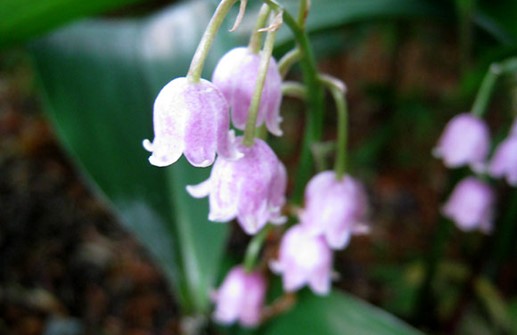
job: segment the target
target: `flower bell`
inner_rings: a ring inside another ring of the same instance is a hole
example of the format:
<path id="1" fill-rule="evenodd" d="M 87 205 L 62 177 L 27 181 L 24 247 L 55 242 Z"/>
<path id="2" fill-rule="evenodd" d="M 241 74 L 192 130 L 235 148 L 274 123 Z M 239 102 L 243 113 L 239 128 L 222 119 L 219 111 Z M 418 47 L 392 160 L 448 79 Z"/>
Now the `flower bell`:
<path id="1" fill-rule="evenodd" d="M 270 262 L 271 271 L 282 274 L 284 290 L 288 292 L 295 291 L 308 284 L 313 291 L 318 294 L 323 295 L 328 293 L 330 289 L 332 264 L 332 252 L 322 236 L 314 235 L 301 225 L 295 225 L 286 232 L 281 241 L 278 260 Z"/>
<path id="2" fill-rule="evenodd" d="M 492 177 L 499 178 L 504 176 L 509 184 L 513 186 L 517 186 L 517 134 L 512 134 L 502 142 L 498 146 L 490 163 L 488 169 L 489 172 Z"/>
<path id="3" fill-rule="evenodd" d="M 443 214 L 455 222 L 459 229 L 466 231 L 471 231 L 477 229 L 486 233 L 490 233 L 492 229 L 493 215 L 493 210 L 495 199 L 493 191 L 489 185 L 482 181 L 474 177 L 467 177 L 458 183 L 454 189 L 447 202 L 442 209 Z"/>
<path id="4" fill-rule="evenodd" d="M 475 115 L 468 113 L 462 113 L 451 119 L 444 130 L 437 146 L 433 152 L 435 156 L 444 160 L 444 164 L 450 168 L 459 167 L 465 165 L 470 165 L 474 171 L 478 172 L 483 170 L 484 161 L 488 153 L 490 143 L 488 127 L 484 121 Z"/>
<path id="5" fill-rule="evenodd" d="M 238 321 L 244 326 L 251 327 L 258 325 L 261 319 L 261 312 L 264 300 L 266 289 L 266 282 L 262 275 L 258 272 L 247 273 L 241 266 L 237 266 L 230 271 L 217 291 L 213 293 L 212 298 L 216 304 L 215 310 L 213 316 L 216 321 L 223 324 L 231 324 Z"/>
<path id="6" fill-rule="evenodd" d="M 261 55 L 258 53 L 253 53 L 246 47 L 233 48 L 221 58 L 214 71 L 212 81 L 222 92 L 228 101 L 232 111 L 232 122 L 237 129 L 244 130 L 246 123 L 251 102 L 255 89 L 259 68 Z M 260 103 L 256 124 L 257 127 L 262 125 L 265 121 L 268 131 L 277 136 L 283 135 L 279 125 L 281 121 L 281 117 L 279 115 L 282 96 L 282 79 L 275 60 L 271 58 L 268 68 Z"/>
<path id="7" fill-rule="evenodd" d="M 225 222 L 236 218 L 243 229 L 248 234 L 255 234 L 268 222 L 279 224 L 284 222 L 285 218 L 281 216 L 281 209 L 285 202 L 285 195 L 287 180 L 285 168 L 268 145 L 260 139 L 256 139 L 251 147 L 243 146 L 241 136 L 235 140 L 237 149 L 244 156 L 236 160 L 229 160 L 219 157 L 214 164 L 209 179 L 202 183 L 194 186 L 187 186 L 187 191 L 194 197 L 198 198 L 209 196 L 209 220 L 219 222 Z"/>
<path id="8" fill-rule="evenodd" d="M 182 77 L 173 80 L 163 87 L 155 100 L 153 118 L 155 137 L 152 143 L 147 139 L 143 141 L 144 148 L 153 154 L 149 159 L 150 163 L 159 167 L 171 165 L 178 160 L 182 153 L 193 166 L 200 167 L 206 167 L 214 162 L 216 151 L 219 155 L 229 158 L 235 158 L 239 155 L 232 149 L 232 136 L 229 132 L 229 110 L 226 100 L 220 91 L 209 81 L 202 79 L 198 82 L 193 82 L 186 78 Z"/>
<path id="9" fill-rule="evenodd" d="M 352 234 L 364 233 L 367 232 L 366 222 L 367 202 L 366 194 L 361 184 L 346 174 L 341 180 L 337 179 L 334 171 L 325 171 L 318 174 L 311 179 L 306 187 L 305 196 L 305 207 L 300 216 L 301 224 L 314 234 L 322 234 L 330 247 L 334 249 L 341 249 L 347 246 Z"/>

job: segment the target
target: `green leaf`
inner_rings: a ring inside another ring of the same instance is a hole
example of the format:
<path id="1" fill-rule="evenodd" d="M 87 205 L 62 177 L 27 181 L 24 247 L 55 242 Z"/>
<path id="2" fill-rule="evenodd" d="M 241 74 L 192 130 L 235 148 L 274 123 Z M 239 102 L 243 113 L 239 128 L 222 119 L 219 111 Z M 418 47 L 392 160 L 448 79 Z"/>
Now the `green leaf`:
<path id="1" fill-rule="evenodd" d="M 329 296 L 319 297 L 309 293 L 302 294 L 299 301 L 292 310 L 272 320 L 259 331 L 259 335 L 312 335 L 316 334 L 327 335 L 340 335 L 344 334 L 363 335 L 416 335 L 421 333 L 400 321 L 392 315 L 347 294 L 333 291 Z"/>
<path id="2" fill-rule="evenodd" d="M 0 48 L 20 42 L 41 34 L 64 23 L 69 22 L 75 19 L 104 12 L 125 5 L 144 0 L 90 0 L 86 1 L 68 0 L 0 0 Z"/>
<path id="3" fill-rule="evenodd" d="M 152 107 L 154 99 L 163 85 L 172 78 L 185 74 L 192 55 L 214 8 L 206 2 L 193 2 L 167 11 L 142 21 L 90 21 L 77 24 L 60 31 L 33 45 L 34 59 L 45 94 L 48 113 L 65 145 L 90 180 L 94 181 L 101 193 L 112 202 L 126 225 L 152 254 L 169 279 L 186 311 L 206 311 L 209 305 L 208 295 L 213 286 L 225 244 L 228 226 L 207 221 L 208 205 L 205 201 L 191 199 L 184 189 L 186 185 L 203 181 L 208 175 L 208 169 L 194 169 L 183 161 L 164 169 L 151 166 L 146 158 L 150 155 L 142 147 L 142 139 L 152 138 Z M 220 53 L 227 47 L 221 38 L 209 63 L 213 65 Z"/>

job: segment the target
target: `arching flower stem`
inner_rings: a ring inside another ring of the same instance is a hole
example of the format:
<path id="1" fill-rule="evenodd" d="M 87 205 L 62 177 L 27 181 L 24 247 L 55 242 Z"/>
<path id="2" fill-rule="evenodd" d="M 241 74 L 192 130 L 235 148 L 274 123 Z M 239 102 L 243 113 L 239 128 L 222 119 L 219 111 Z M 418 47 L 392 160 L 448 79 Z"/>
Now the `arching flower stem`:
<path id="1" fill-rule="evenodd" d="M 271 12 L 271 8 L 267 5 L 263 4 L 259 12 L 256 23 L 251 35 L 249 42 L 248 47 L 251 52 L 256 54 L 259 53 L 261 46 L 261 37 L 262 33 L 261 29 L 265 26 L 268 18 Z"/>

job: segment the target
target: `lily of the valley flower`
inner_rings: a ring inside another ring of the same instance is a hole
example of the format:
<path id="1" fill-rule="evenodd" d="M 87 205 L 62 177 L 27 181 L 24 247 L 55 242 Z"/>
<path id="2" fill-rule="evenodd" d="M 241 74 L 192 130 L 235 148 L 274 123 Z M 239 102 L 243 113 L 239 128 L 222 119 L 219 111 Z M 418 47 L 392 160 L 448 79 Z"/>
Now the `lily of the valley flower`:
<path id="1" fill-rule="evenodd" d="M 183 152 L 188 161 L 195 167 L 206 167 L 214 162 L 216 153 L 227 158 L 234 158 L 238 156 L 232 149 L 232 137 L 229 131 L 229 109 L 226 100 L 220 91 L 210 82 L 202 79 L 198 82 L 193 82 L 186 78 L 182 77 L 173 80 L 163 87 L 155 100 L 153 118 L 155 137 L 152 143 L 148 140 L 144 140 L 143 144 L 146 150 L 153 152 L 149 160 L 151 164 L 161 167 L 167 166 L 177 161 Z"/>
<path id="2" fill-rule="evenodd" d="M 366 225 L 367 199 L 366 194 L 361 184 L 348 175 L 345 175 L 342 179 L 338 180 L 334 171 L 325 171 L 318 174 L 311 179 L 306 187 L 305 196 L 305 207 L 300 216 L 301 224 L 314 234 L 322 234 L 330 247 L 334 249 L 341 249 L 347 246 L 352 234 L 363 233 L 367 231 Z"/>
<path id="3" fill-rule="evenodd" d="M 482 181 L 474 177 L 467 177 L 457 184 L 442 210 L 443 214 L 455 222 L 459 229 L 466 231 L 479 230 L 486 233 L 490 233 L 492 229 L 493 216 L 495 197 L 493 191 L 489 185 Z"/>
<path id="4" fill-rule="evenodd" d="M 219 222 L 225 222 L 236 218 L 243 229 L 248 234 L 255 234 L 268 222 L 279 224 L 285 221 L 280 212 L 285 202 L 285 195 L 287 179 L 285 168 L 271 149 L 265 142 L 256 138 L 252 147 L 247 147 L 242 144 L 242 136 L 236 139 L 236 149 L 244 155 L 236 160 L 229 160 L 219 157 L 214 164 L 209 179 L 202 183 L 194 186 L 187 186 L 187 191 L 194 197 L 198 198 L 209 196 L 209 220 Z"/>
<path id="5" fill-rule="evenodd" d="M 474 171 L 482 171 L 484 167 L 484 162 L 488 153 L 490 143 L 488 127 L 482 119 L 470 113 L 462 113 L 451 119 L 444 130 L 437 146 L 433 152 L 435 156 L 444 160 L 444 164 L 450 168 L 461 167 L 459 166 L 470 165 Z"/>
<path id="6" fill-rule="evenodd" d="M 255 90 L 260 62 L 260 53 L 252 53 L 248 48 L 242 47 L 232 49 L 221 58 L 214 71 L 212 81 L 222 92 L 227 99 L 232 111 L 232 122 L 237 129 L 244 130 L 248 116 L 251 101 Z M 282 134 L 279 125 L 281 121 L 279 114 L 282 95 L 281 87 L 282 81 L 275 59 L 271 58 L 268 69 L 261 98 L 257 119 L 256 126 L 260 126 L 265 122 L 268 129 L 272 134 L 279 136 Z"/>
<path id="7" fill-rule="evenodd" d="M 323 295 L 329 292 L 331 284 L 332 256 L 332 251 L 327 245 L 323 237 L 314 235 L 301 225 L 295 225 L 288 230 L 283 237 L 280 246 L 278 260 L 270 262 L 270 266 L 273 272 L 282 274 L 284 290 L 288 292 L 295 291 L 308 284 L 313 291 L 317 294 Z"/>
<path id="8" fill-rule="evenodd" d="M 500 143 L 495 152 L 489 165 L 488 170 L 491 176 L 498 178 L 502 177 L 506 177 L 508 183 L 513 186 L 517 186 L 517 134 L 512 134 L 501 143 Z"/>
<path id="9" fill-rule="evenodd" d="M 265 278 L 258 272 L 253 272 L 247 273 L 242 266 L 236 266 L 227 275 L 219 289 L 211 296 L 216 304 L 215 310 L 213 316 L 216 321 L 223 324 L 231 324 L 237 321 L 244 326 L 252 327 L 259 324 L 261 317 L 261 312 L 264 300 L 266 288 Z"/>

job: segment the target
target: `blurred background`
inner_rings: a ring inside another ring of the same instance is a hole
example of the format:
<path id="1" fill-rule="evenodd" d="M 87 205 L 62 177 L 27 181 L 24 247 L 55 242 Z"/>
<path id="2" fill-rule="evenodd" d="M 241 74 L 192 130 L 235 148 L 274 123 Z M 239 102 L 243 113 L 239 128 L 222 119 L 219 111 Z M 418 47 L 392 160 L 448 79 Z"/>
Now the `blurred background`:
<path id="1" fill-rule="evenodd" d="M 193 207 L 206 222 L 206 202 L 185 203 L 184 183 L 201 181 L 208 171 L 193 172 L 182 166 L 168 173 L 150 166 L 140 141 L 152 137 L 152 101 L 161 87 L 172 78 L 183 75 L 217 1 L 94 0 L 84 4 L 69 0 L 0 0 L 0 334 L 32 335 L 117 334 L 179 334 L 182 321 L 180 311 L 210 310 L 207 297 L 179 293 L 198 272 L 188 273 L 186 250 L 191 250 L 195 269 L 203 269 L 199 285 L 213 289 L 229 266 L 240 259 L 249 239 L 233 225 L 190 226 L 180 223 Z M 440 216 L 440 208 L 454 184 L 470 172 L 466 169 L 448 170 L 430 154 L 446 122 L 457 113 L 469 111 L 489 64 L 517 56 L 517 1 L 451 0 L 314 0 L 307 27 L 320 70 L 342 79 L 348 87 L 350 172 L 366 184 L 371 200 L 371 234 L 354 238 L 349 247 L 335 256 L 336 288 L 374 304 L 428 334 L 517 334 L 517 192 L 503 182 L 494 182 L 498 196 L 496 228 L 492 234 L 464 233 Z M 284 136 L 270 141 L 292 176 L 297 169 L 304 125 L 304 104 L 296 99 L 286 98 L 282 107 Z M 517 75 L 512 73 L 499 79 L 486 114 L 495 146 L 506 134 L 517 112 Z M 218 58 L 232 46 L 246 44 L 258 3 L 252 3 L 241 27 L 234 33 L 228 32 L 233 16 L 219 33 L 204 74 L 208 79 Z M 335 118 L 331 96 L 327 97 L 323 142 L 314 147 L 318 164 L 331 166 L 328 141 L 335 140 Z M 278 59 L 294 45 L 291 34 L 282 27 L 275 52 Z M 207 325 L 204 334 L 235 334 L 240 331 Z M 288 77 L 295 81 L 302 77 L 296 66 Z M 296 9 L 296 1 L 288 0 L 285 6 Z M 191 236 L 198 236 L 200 241 L 190 242 Z"/>

